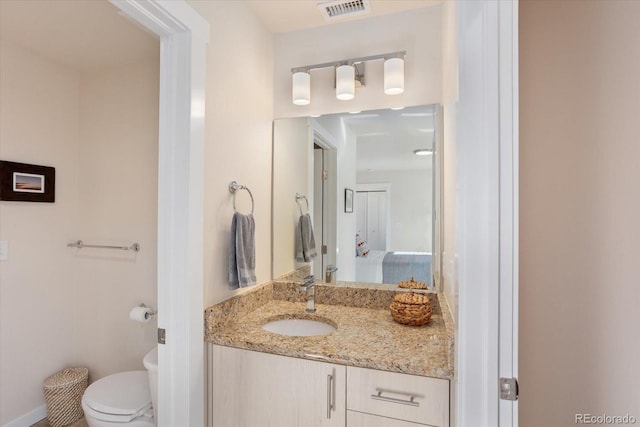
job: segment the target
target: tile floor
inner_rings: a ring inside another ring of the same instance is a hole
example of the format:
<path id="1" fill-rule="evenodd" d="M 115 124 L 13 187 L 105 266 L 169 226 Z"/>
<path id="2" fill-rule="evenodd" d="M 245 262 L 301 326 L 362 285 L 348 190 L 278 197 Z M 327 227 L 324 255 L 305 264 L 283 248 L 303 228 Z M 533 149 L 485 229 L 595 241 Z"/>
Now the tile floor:
<path id="1" fill-rule="evenodd" d="M 86 422 L 84 417 L 82 418 L 76 422 L 67 426 L 68 427 L 88 427 L 88 425 Z M 44 419 L 32 425 L 31 427 L 50 427 L 49 422 L 48 424 L 47 419 Z"/>

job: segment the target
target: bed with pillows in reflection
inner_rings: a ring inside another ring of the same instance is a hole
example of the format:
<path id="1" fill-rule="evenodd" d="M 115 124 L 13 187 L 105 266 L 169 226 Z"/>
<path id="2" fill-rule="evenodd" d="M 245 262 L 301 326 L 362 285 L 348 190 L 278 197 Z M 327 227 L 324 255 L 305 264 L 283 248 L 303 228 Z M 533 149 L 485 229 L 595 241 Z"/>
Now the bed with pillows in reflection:
<path id="1" fill-rule="evenodd" d="M 425 252 L 395 251 L 388 252 L 382 251 L 368 250 L 366 255 L 360 255 L 356 256 L 356 281 L 368 283 L 381 283 L 396 284 L 402 281 L 407 281 L 412 279 L 425 283 L 431 287 L 431 264 L 432 254 Z"/>

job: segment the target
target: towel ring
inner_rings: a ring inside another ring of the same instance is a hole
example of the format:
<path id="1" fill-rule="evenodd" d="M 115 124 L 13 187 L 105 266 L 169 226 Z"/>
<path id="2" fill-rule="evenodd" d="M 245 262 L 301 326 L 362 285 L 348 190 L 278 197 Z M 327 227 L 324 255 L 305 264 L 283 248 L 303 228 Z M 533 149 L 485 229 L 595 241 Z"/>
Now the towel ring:
<path id="1" fill-rule="evenodd" d="M 300 204 L 300 199 L 304 199 L 305 203 L 306 201 L 307 209 L 307 213 L 309 213 L 309 205 L 308 200 L 306 197 L 306 196 L 301 195 L 298 193 L 296 193 L 296 201 L 299 207 L 300 213 L 302 215 L 304 215 Z"/>
<path id="2" fill-rule="evenodd" d="M 229 190 L 233 195 L 233 209 L 237 212 L 235 201 L 236 201 L 236 194 L 238 190 L 245 190 L 249 193 L 251 200 L 251 214 L 255 213 L 254 212 L 254 207 L 255 205 L 253 196 L 249 188 L 244 185 L 239 185 L 236 181 L 232 181 L 229 185 Z"/>

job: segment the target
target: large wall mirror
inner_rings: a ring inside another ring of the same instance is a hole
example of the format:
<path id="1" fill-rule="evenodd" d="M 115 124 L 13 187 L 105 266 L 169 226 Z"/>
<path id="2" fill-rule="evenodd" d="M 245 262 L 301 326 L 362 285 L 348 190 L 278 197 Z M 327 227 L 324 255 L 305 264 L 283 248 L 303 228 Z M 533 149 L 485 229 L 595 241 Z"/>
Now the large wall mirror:
<path id="1" fill-rule="evenodd" d="M 374 284 L 395 284 L 412 278 L 439 289 L 440 257 L 441 140 L 440 130 L 441 108 L 437 104 L 394 110 L 390 109 L 275 120 L 274 125 L 273 156 L 273 277 L 277 278 L 291 273 L 308 264 L 317 281 L 324 281 L 327 269 L 338 269 L 331 276 L 341 282 L 356 282 Z M 313 245 L 307 235 L 313 229 Z M 312 257 L 313 251 L 309 246 L 315 246 L 316 255 Z M 308 215 L 309 228 L 304 219 Z"/>

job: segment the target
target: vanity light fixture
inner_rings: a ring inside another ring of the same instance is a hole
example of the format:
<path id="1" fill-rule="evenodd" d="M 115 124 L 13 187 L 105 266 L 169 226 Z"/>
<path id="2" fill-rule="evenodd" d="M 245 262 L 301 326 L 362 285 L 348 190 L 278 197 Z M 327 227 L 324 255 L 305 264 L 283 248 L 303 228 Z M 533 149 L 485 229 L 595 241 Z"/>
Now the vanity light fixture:
<path id="1" fill-rule="evenodd" d="M 308 71 L 300 71 L 293 73 L 292 79 L 292 102 L 296 105 L 310 105 L 310 75 Z"/>
<path id="2" fill-rule="evenodd" d="M 310 104 L 310 87 L 311 71 L 318 69 L 331 67 L 335 68 L 335 80 L 336 98 L 340 100 L 352 100 L 355 96 L 355 87 L 364 86 L 364 66 L 366 62 L 377 60 L 384 60 L 384 90 L 386 94 L 391 95 L 399 94 L 404 92 L 404 63 L 405 51 L 400 51 L 382 54 L 299 67 L 292 68 L 292 103 L 303 106 Z"/>
<path id="3" fill-rule="evenodd" d="M 353 65 L 346 64 L 336 67 L 336 98 L 340 100 L 352 100 L 355 96 L 355 66 Z"/>
<path id="4" fill-rule="evenodd" d="M 396 95 L 404 92 L 404 57 L 394 57 L 385 60 L 384 65 L 384 92 L 388 95 Z"/>
<path id="5" fill-rule="evenodd" d="M 420 156 L 424 156 L 433 154 L 433 149 L 423 148 L 421 149 L 417 149 L 413 151 L 414 154 Z"/>

